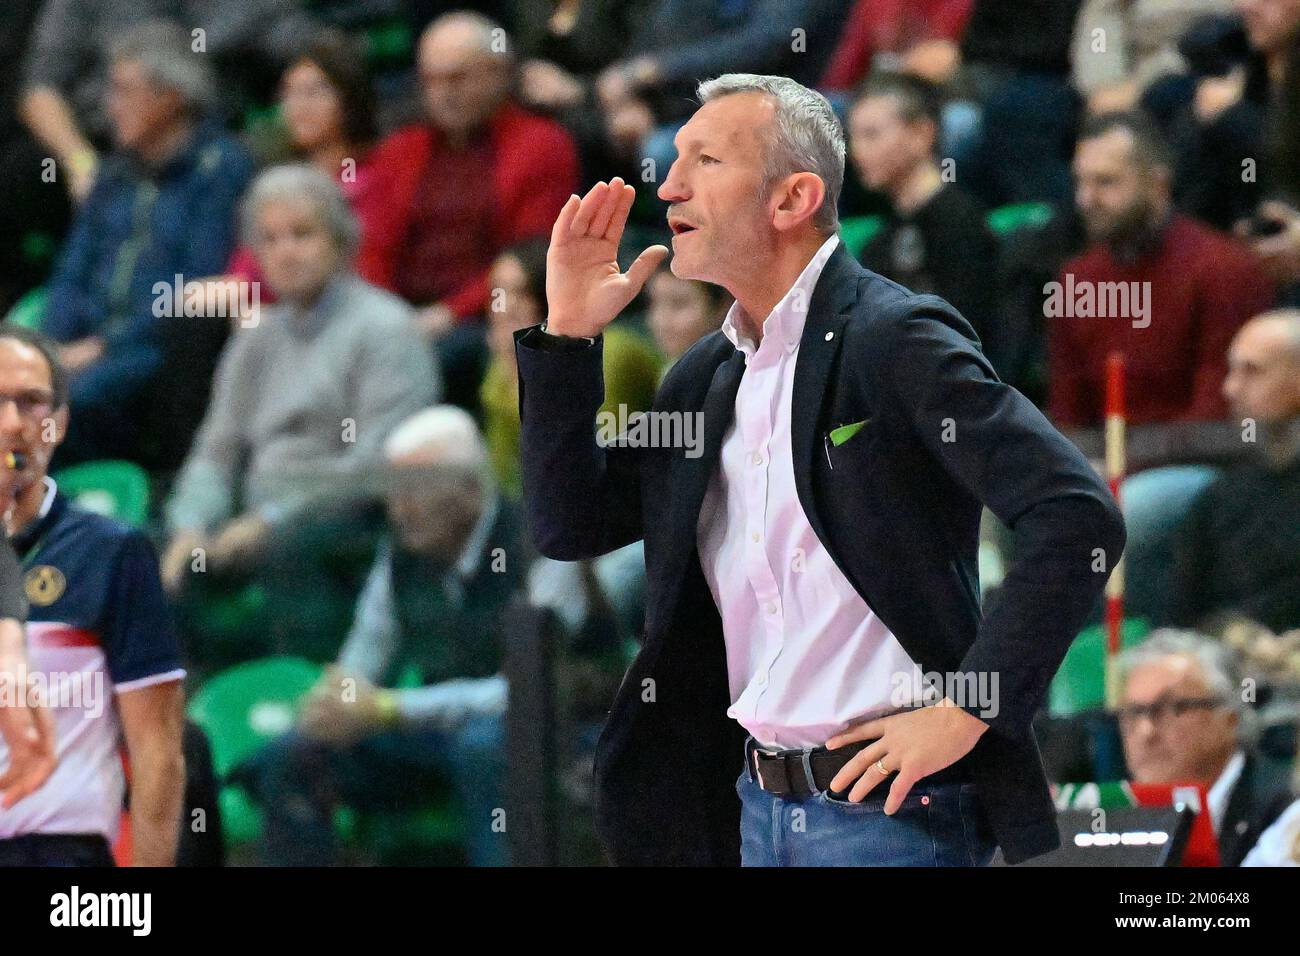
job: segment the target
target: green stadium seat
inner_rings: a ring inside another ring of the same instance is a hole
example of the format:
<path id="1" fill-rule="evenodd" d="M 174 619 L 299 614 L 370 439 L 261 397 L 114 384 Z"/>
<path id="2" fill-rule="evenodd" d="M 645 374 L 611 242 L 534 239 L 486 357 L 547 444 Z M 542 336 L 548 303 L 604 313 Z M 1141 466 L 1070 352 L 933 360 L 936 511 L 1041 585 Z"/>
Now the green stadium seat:
<path id="1" fill-rule="evenodd" d="M 414 47 L 414 37 L 410 26 L 404 19 L 376 23 L 364 32 L 365 58 L 371 69 L 392 63 L 409 61 Z"/>
<path id="2" fill-rule="evenodd" d="M 879 215 L 843 218 L 840 223 L 840 237 L 846 248 L 855 259 L 859 258 L 862 250 L 880 230 L 884 224 L 884 217 Z"/>
<path id="3" fill-rule="evenodd" d="M 302 698 L 318 680 L 324 668 L 301 658 L 272 657 L 235 666 L 210 679 L 192 698 L 187 713 L 209 735 L 215 770 L 223 779 L 272 740 L 295 726 Z M 428 854 L 430 849 L 455 847 L 463 838 L 463 823 L 449 792 L 430 795 L 429 806 L 398 811 L 358 813 L 346 806 L 336 809 L 333 826 L 343 842 L 362 844 L 381 859 L 411 853 Z M 261 831 L 262 811 L 240 785 L 223 785 L 219 797 L 225 840 L 231 845 L 252 843 Z"/>
<path id="4" fill-rule="evenodd" d="M 986 221 L 990 230 L 1002 238 L 1021 229 L 1038 227 L 1050 222 L 1054 215 L 1053 207 L 1049 203 L 1041 202 L 1026 202 L 1006 205 L 992 210 L 988 213 Z"/>
<path id="5" fill-rule="evenodd" d="M 5 317 L 4 321 L 9 324 L 37 330 L 41 328 L 43 321 L 47 298 L 47 287 L 41 286 L 30 290 L 15 303 Z"/>
<path id="6" fill-rule="evenodd" d="M 132 462 L 120 460 L 102 460 L 75 465 L 61 470 L 54 476 L 61 492 L 81 507 L 117 520 L 136 528 L 142 528 L 148 520 L 150 504 L 150 487 L 148 474 L 139 466 Z"/>
<path id="7" fill-rule="evenodd" d="M 297 718 L 301 700 L 319 678 L 323 668 L 304 660 L 287 657 L 272 657 L 235 666 L 210 679 L 192 698 L 187 708 L 188 716 L 204 730 L 210 740 L 215 771 L 224 780 L 241 763 L 250 758 L 267 743 L 292 728 Z M 240 786 L 223 784 L 219 796 L 224 836 L 228 845 L 251 843 L 261 831 L 261 811 Z"/>
<path id="8" fill-rule="evenodd" d="M 187 713 L 207 734 L 211 743 L 215 771 L 223 777 L 267 743 L 292 728 L 298 716 L 301 700 L 319 678 L 323 670 L 319 665 L 294 657 L 271 657 L 231 667 L 207 681 L 192 698 Z"/>

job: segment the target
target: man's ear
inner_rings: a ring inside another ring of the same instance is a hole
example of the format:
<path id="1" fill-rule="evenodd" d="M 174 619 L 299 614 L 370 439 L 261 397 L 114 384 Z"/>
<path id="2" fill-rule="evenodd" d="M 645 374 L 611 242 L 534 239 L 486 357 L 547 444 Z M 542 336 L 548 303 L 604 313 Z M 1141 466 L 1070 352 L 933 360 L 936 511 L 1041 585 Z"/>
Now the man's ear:
<path id="1" fill-rule="evenodd" d="M 774 212 L 773 225 L 780 231 L 790 230 L 811 219 L 825 201 L 826 189 L 823 180 L 812 172 L 799 172 L 789 175 L 778 188 L 777 203 Z"/>

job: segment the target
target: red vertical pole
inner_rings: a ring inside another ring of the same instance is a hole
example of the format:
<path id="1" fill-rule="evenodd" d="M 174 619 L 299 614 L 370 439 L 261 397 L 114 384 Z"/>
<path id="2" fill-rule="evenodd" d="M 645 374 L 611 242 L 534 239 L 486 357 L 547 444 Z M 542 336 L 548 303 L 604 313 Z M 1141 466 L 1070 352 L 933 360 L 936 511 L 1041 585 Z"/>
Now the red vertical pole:
<path id="1" fill-rule="evenodd" d="M 1113 352 L 1107 357 L 1105 387 L 1105 462 L 1108 484 L 1118 504 L 1121 499 L 1120 488 L 1126 472 L 1125 436 L 1126 420 L 1124 387 L 1125 383 L 1125 358 L 1122 352 Z M 1106 641 L 1105 670 L 1106 704 L 1112 709 L 1118 705 L 1118 687 L 1115 670 L 1115 659 L 1121 648 L 1121 632 L 1124 610 L 1124 569 L 1122 558 L 1113 570 L 1105 590 L 1105 619 Z"/>

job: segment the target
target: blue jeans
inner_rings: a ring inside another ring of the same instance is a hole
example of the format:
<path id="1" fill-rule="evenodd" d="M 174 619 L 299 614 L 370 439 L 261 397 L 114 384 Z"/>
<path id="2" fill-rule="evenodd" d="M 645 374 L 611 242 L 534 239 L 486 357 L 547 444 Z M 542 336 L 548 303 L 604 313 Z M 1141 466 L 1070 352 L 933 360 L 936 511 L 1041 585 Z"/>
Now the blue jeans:
<path id="1" fill-rule="evenodd" d="M 992 858 L 996 844 L 979 806 L 974 783 L 916 784 L 896 813 L 889 817 L 883 811 L 888 788 L 882 783 L 860 804 L 834 799 L 825 790 L 801 801 L 782 798 L 764 791 L 745 770 L 735 784 L 742 801 L 741 830 L 741 866 L 986 866 Z"/>

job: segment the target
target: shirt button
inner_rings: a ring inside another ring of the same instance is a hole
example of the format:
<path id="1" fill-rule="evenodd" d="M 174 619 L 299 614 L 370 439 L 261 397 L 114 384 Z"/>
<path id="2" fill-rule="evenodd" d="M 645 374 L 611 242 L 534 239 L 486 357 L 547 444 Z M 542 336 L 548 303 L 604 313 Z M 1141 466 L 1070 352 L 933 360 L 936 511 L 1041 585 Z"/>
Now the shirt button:
<path id="1" fill-rule="evenodd" d="M 759 673 L 756 678 L 756 683 L 761 686 L 765 685 L 767 682 L 767 675 L 764 673 Z"/>
<path id="2" fill-rule="evenodd" d="M 752 462 L 754 465 L 758 465 L 762 464 L 763 459 L 761 453 L 755 453 L 752 457 Z"/>
<path id="3" fill-rule="evenodd" d="M 773 603 L 769 602 L 766 606 L 767 613 L 771 614 L 775 614 L 777 610 L 777 606 Z"/>
<path id="4" fill-rule="evenodd" d="M 758 542 L 761 536 L 759 532 L 755 531 L 756 532 L 752 532 L 751 537 L 754 542 Z"/>

